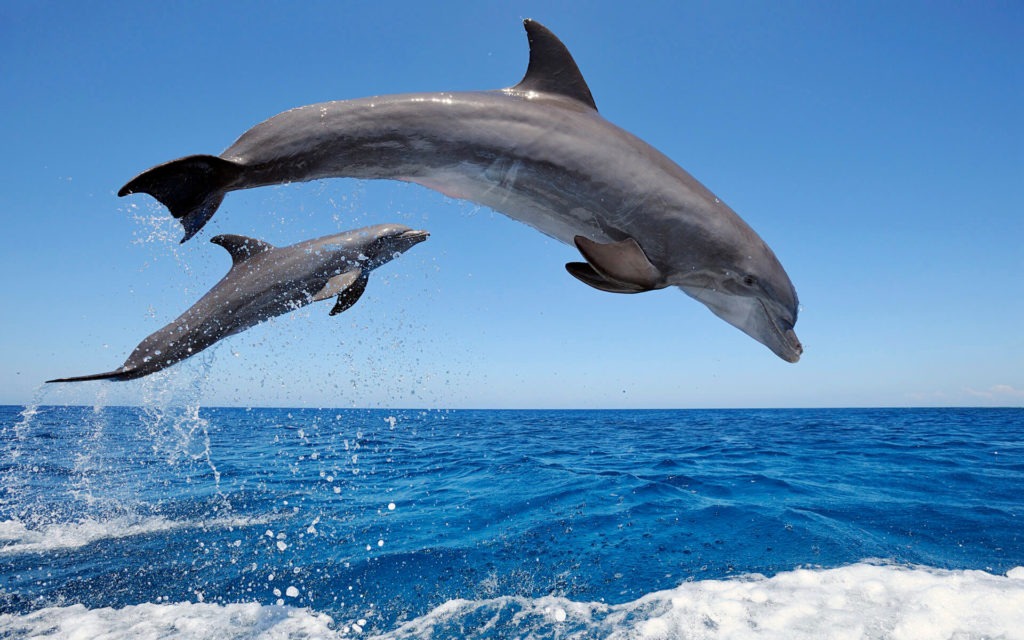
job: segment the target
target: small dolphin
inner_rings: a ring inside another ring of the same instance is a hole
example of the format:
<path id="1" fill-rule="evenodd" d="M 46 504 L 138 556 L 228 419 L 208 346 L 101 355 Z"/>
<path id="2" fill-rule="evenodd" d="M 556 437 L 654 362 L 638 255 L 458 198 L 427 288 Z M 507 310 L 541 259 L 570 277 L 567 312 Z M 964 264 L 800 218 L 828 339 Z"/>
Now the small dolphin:
<path id="1" fill-rule="evenodd" d="M 332 177 L 404 180 L 487 206 L 578 248 L 586 261 L 565 265 L 570 274 L 594 288 L 617 293 L 636 293 L 675 285 L 710 308 L 712 312 L 762 343 L 786 361 L 797 362 L 803 349 L 793 329 L 799 312 L 796 290 L 772 250 L 734 211 L 678 165 L 646 143 L 602 118 L 582 74 L 564 44 L 537 21 L 525 20 L 531 55 L 524 79 L 514 87 L 493 91 L 402 94 L 322 103 L 291 109 L 251 128 L 219 156 L 193 155 L 151 168 L 128 182 L 117 194 L 148 193 L 168 207 L 186 230 L 182 243 L 197 233 L 214 213 L 227 191 Z"/>
<path id="2" fill-rule="evenodd" d="M 47 382 L 68 382 L 105 379 L 130 380 L 154 373 L 192 356 L 222 339 L 241 332 L 263 321 L 315 302 L 337 296 L 337 300 L 329 315 L 341 313 L 355 304 L 365 290 L 369 272 L 393 259 L 428 237 L 429 233 L 394 224 L 368 227 L 277 248 L 263 241 L 238 235 L 218 235 L 210 241 L 222 245 L 231 255 L 233 264 L 226 276 L 181 316 L 140 343 L 120 368 L 111 372 L 51 380 Z"/>

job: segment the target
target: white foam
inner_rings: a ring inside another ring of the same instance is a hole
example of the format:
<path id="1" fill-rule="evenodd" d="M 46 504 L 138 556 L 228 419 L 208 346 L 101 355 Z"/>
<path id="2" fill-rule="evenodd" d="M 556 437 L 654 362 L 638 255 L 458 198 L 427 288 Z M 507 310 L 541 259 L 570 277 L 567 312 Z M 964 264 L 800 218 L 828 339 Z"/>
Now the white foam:
<path id="1" fill-rule="evenodd" d="M 51 551 L 79 548 L 100 540 L 123 538 L 190 528 L 217 529 L 243 527 L 269 522 L 270 518 L 227 517 L 201 521 L 181 521 L 168 519 L 162 516 L 120 516 L 105 520 L 86 519 L 72 523 L 47 524 L 37 528 L 31 528 L 19 520 L 0 521 L 0 555 L 19 553 L 43 553 Z"/>
<path id="2" fill-rule="evenodd" d="M 581 603 L 558 597 L 531 598 L 505 597 L 476 601 L 452 600 L 380 637 L 389 639 L 447 637 L 453 633 L 467 637 L 484 637 L 484 627 L 508 620 L 520 638 L 554 637 L 662 640 L 667 639 L 796 639 L 803 638 L 916 640 L 958 638 L 983 638 L 1024 639 L 1024 567 L 1018 567 L 1002 577 L 981 571 L 957 571 L 860 563 L 836 569 L 787 571 L 771 578 L 755 575 L 739 578 L 685 583 L 674 589 L 655 592 L 625 604 Z M 471 633 L 465 633 L 468 620 L 483 626 Z"/>
<path id="3" fill-rule="evenodd" d="M 136 605 L 118 609 L 87 609 L 81 605 L 48 608 L 21 615 L 0 615 L 0 637 L 95 638 L 106 640 L 186 640 L 208 638 L 276 640 L 374 638 L 378 640 L 460 638 L 605 638 L 618 640 L 703 639 L 866 639 L 917 640 L 960 638 L 1024 639 L 1024 566 L 1000 576 L 980 571 L 956 571 L 860 563 L 830 570 L 801 569 L 767 577 L 755 575 L 732 579 L 691 582 L 619 605 L 575 601 L 553 596 L 529 598 L 507 596 L 482 600 L 452 600 L 381 635 L 372 635 L 374 622 L 361 617 L 336 624 L 328 615 L 282 605 L 185 603 Z"/>
<path id="4" fill-rule="evenodd" d="M 69 640 L 206 640 L 212 638 L 228 640 L 296 640 L 340 637 L 331 627 L 333 622 L 329 616 L 291 607 L 261 605 L 254 603 L 219 605 L 203 603 L 183 603 L 167 605 L 143 604 L 117 609 L 110 608 L 88 609 L 81 605 L 46 608 L 22 616 L 0 615 L 0 637 L 18 637 Z"/>

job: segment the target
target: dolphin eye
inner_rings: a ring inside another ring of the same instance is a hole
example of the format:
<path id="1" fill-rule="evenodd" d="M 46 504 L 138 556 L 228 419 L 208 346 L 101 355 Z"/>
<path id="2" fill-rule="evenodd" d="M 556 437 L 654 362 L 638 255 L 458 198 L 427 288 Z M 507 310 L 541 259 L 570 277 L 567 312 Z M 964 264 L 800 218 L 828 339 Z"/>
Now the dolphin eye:
<path id="1" fill-rule="evenodd" d="M 756 278 L 751 275 L 744 276 L 742 281 L 745 286 L 749 287 L 753 287 L 757 282 Z"/>

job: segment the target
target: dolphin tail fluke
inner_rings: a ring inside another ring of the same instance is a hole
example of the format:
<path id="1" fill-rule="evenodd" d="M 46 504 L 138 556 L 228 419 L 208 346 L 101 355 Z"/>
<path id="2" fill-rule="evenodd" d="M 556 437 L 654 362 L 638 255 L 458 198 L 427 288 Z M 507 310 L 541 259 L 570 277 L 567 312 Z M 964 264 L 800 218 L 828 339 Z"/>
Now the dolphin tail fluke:
<path id="1" fill-rule="evenodd" d="M 204 155 L 192 155 L 156 166 L 138 175 L 119 190 L 118 197 L 134 193 L 146 193 L 154 197 L 168 208 L 174 217 L 180 220 L 185 232 L 182 243 L 194 236 L 214 214 L 221 202 L 225 193 L 241 174 L 243 166 L 216 156 Z"/>
<path id="2" fill-rule="evenodd" d="M 54 379 L 46 381 L 47 383 L 64 382 L 74 382 L 100 380 L 128 380 L 133 378 L 130 372 L 122 368 L 114 371 L 96 374 L 82 376 Z"/>

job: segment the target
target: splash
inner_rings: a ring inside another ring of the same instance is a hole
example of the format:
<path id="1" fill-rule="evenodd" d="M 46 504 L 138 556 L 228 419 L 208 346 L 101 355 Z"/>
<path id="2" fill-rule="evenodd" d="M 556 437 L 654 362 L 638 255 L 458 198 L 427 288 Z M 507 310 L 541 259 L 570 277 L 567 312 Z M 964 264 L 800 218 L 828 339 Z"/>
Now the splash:
<path id="1" fill-rule="evenodd" d="M 10 426 L 5 423 L 0 428 L 0 470 L 0 513 L 9 513 L 18 503 L 27 478 L 20 468 L 20 462 L 27 437 L 38 414 L 45 385 L 39 385 L 34 392 L 31 402 L 23 408 L 16 423 Z"/>
<path id="2" fill-rule="evenodd" d="M 90 423 L 85 429 L 86 435 L 81 441 L 81 446 L 74 455 L 74 464 L 72 470 L 73 481 L 70 490 L 71 495 L 77 500 L 91 507 L 100 508 L 105 512 L 119 511 L 122 501 L 115 491 L 111 491 L 104 481 L 99 480 L 100 487 L 94 491 L 94 482 L 108 475 L 113 471 L 108 458 L 104 454 L 104 434 L 108 425 L 108 417 L 106 411 L 109 385 L 103 384 L 98 389 L 90 417 L 86 418 Z"/>
<path id="3" fill-rule="evenodd" d="M 18 422 L 11 426 L 4 424 L 0 432 L 2 442 L 8 444 L 9 449 L 5 452 L 15 464 L 21 455 L 20 445 L 25 439 L 26 435 L 39 411 L 40 404 L 43 391 L 43 385 L 39 385 L 33 394 L 33 400 L 20 411 Z"/>
<path id="4" fill-rule="evenodd" d="M 208 378 L 214 362 L 215 350 L 210 349 L 190 359 L 190 367 L 179 367 L 149 376 L 143 383 L 142 426 L 148 432 L 154 453 L 162 454 L 167 464 L 174 466 L 184 463 L 200 463 L 205 465 L 212 474 L 217 493 L 224 498 L 220 485 L 221 474 L 212 460 L 209 429 L 211 423 L 200 415 L 200 402 L 204 383 Z"/>
<path id="5" fill-rule="evenodd" d="M 127 203 L 123 209 L 137 227 L 133 230 L 133 244 L 142 245 L 151 244 L 168 245 L 177 258 L 176 250 L 181 232 L 180 225 L 176 219 L 169 215 L 164 207 L 158 203 L 150 202 L 143 207 L 136 203 Z"/>
<path id="6" fill-rule="evenodd" d="M 200 413 L 200 395 L 214 358 L 211 351 L 187 364 L 142 380 L 125 383 L 96 382 L 75 386 L 74 393 L 92 389 L 91 407 L 53 405 L 52 400 L 65 398 L 68 390 L 41 384 L 29 405 L 25 406 L 16 419 L 5 421 L 0 428 L 0 523 L 38 533 L 69 524 L 85 528 L 71 536 L 89 538 L 89 531 L 101 531 L 110 523 L 118 523 L 121 530 L 160 515 L 160 501 L 145 493 L 155 477 L 166 476 L 190 486 L 211 487 L 218 503 L 214 510 L 231 507 L 220 487 L 221 475 L 211 451 L 210 424 Z M 110 405 L 112 396 L 117 403 L 133 393 L 142 395 L 143 406 L 135 409 Z M 213 480 L 192 484 L 204 476 Z"/>

